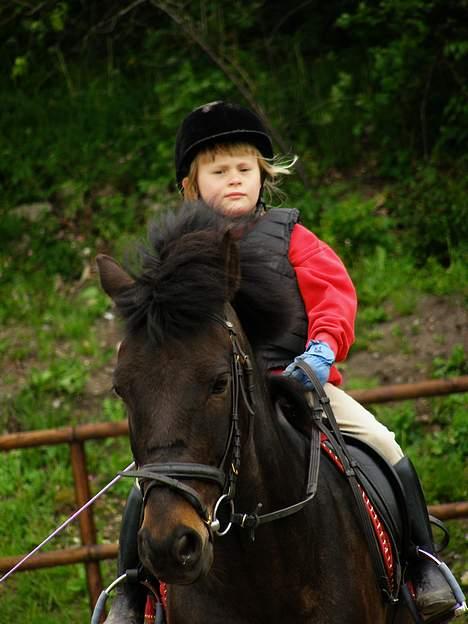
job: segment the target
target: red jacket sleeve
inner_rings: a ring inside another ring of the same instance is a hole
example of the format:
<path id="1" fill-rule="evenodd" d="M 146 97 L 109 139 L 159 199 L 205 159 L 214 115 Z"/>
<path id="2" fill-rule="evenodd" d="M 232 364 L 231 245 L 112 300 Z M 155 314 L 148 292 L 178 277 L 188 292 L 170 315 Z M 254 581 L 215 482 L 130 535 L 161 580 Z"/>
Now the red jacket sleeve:
<path id="1" fill-rule="evenodd" d="M 354 328 L 357 306 L 356 291 L 344 265 L 335 252 L 325 243 L 303 226 L 296 224 L 292 230 L 289 252 L 289 259 L 295 271 L 298 285 L 304 304 L 308 322 L 308 340 L 322 340 L 328 343 L 335 353 L 337 362 L 345 359 L 354 340 Z M 340 381 L 340 375 L 335 368 L 330 377 L 330 382 L 335 383 Z"/>

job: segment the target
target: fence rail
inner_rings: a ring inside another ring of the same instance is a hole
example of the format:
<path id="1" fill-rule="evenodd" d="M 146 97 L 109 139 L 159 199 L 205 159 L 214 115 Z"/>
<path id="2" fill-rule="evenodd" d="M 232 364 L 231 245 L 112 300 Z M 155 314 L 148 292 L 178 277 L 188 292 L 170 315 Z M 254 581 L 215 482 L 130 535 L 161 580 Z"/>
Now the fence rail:
<path id="1" fill-rule="evenodd" d="M 72 427 L 5 434 L 0 437 L 0 451 L 7 451 L 48 445 L 68 444 L 70 448 L 72 469 L 75 487 L 75 498 L 78 508 L 91 498 L 86 458 L 85 445 L 86 441 L 128 435 L 128 421 L 106 423 L 85 424 Z M 25 562 L 18 571 L 24 571 L 69 564 L 84 563 L 86 568 L 87 583 L 91 608 L 93 608 L 102 589 L 102 581 L 99 562 L 106 559 L 116 558 L 118 553 L 118 544 L 97 544 L 97 536 L 92 508 L 88 507 L 79 517 L 82 546 L 36 554 Z M 413 399 L 468 391 L 468 375 L 455 378 L 386 386 L 368 390 L 356 390 L 348 393 L 363 404 L 381 403 Z M 446 504 L 429 506 L 429 512 L 443 520 L 468 517 L 468 500 Z M 22 556 L 0 557 L 0 572 L 7 572 L 21 560 Z"/>

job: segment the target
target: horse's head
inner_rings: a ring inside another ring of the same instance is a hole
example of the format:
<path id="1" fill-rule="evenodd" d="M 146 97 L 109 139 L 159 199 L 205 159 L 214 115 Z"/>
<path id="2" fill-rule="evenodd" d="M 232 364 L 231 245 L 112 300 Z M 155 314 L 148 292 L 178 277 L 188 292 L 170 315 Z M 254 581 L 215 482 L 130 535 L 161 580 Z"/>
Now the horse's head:
<path id="1" fill-rule="evenodd" d="M 237 238 L 228 224 L 202 206 L 195 206 L 167 216 L 165 223 L 150 230 L 151 251 L 141 250 L 141 269 L 129 273 L 109 256 L 99 256 L 97 261 L 102 287 L 113 300 L 126 323 L 126 334 L 120 346 L 113 387 L 126 404 L 129 419 L 130 441 L 144 498 L 144 513 L 139 533 L 139 551 L 142 562 L 156 577 L 170 583 L 190 583 L 208 572 L 212 562 L 213 514 L 217 502 L 236 478 L 241 429 L 252 399 L 247 387 L 249 362 L 244 358 L 250 347 L 231 304 L 241 291 L 245 294 L 250 288 L 242 288 Z M 250 321 L 250 327 L 258 326 L 257 337 L 278 322 L 278 303 L 264 266 L 262 279 L 257 276 L 254 286 L 256 303 L 251 306 L 252 316 L 258 315 L 259 323 Z M 244 295 L 241 308 L 246 309 L 246 299 Z"/>

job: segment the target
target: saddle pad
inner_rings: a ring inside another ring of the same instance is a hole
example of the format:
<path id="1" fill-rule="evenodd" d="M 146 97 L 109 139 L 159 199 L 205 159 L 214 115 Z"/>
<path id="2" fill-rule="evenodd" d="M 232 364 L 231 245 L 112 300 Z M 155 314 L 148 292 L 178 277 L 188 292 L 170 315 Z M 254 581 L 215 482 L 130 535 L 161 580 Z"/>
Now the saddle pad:
<path id="1" fill-rule="evenodd" d="M 167 607 L 167 594 L 168 588 L 166 583 L 159 582 L 157 586 L 157 594 L 155 594 L 148 592 L 146 600 L 144 615 L 144 624 L 164 624 L 166 620 L 165 616 Z"/>
<path id="2" fill-rule="evenodd" d="M 400 553 L 405 553 L 408 536 L 408 525 L 407 508 L 403 488 L 399 478 L 392 466 L 375 448 L 359 439 L 349 435 L 343 435 L 352 456 L 357 462 L 358 479 L 366 491 L 369 497 L 392 537 Z"/>
<path id="3" fill-rule="evenodd" d="M 358 464 L 356 471 L 358 475 L 359 487 L 378 542 L 381 555 L 387 573 L 390 589 L 394 584 L 395 566 L 399 560 L 397 544 L 401 538 L 401 520 L 396 499 L 391 486 L 381 469 L 366 452 L 365 448 L 353 446 L 348 437 L 347 442 L 349 451 Z M 322 433 L 321 440 L 321 446 L 322 450 L 341 472 L 344 472 L 343 466 L 326 437 Z"/>

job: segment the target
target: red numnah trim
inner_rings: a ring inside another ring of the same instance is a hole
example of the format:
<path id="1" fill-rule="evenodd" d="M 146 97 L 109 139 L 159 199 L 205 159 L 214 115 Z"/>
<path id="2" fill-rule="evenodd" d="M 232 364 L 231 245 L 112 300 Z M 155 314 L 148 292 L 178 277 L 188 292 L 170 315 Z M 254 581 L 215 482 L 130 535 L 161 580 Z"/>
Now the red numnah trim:
<path id="1" fill-rule="evenodd" d="M 166 610 L 167 606 L 167 601 L 168 587 L 166 583 L 160 583 L 159 588 L 160 588 L 160 592 L 161 600 L 164 610 Z"/>
<path id="2" fill-rule="evenodd" d="M 357 484 L 360 490 L 373 526 L 388 576 L 390 586 L 393 587 L 394 577 L 394 565 L 393 554 L 390 541 L 389 536 L 383 524 L 377 514 L 370 500 L 360 484 Z M 326 438 L 322 433 L 321 438 L 321 447 L 339 469 L 340 471 L 344 473 L 343 465 L 338 457 L 334 452 L 326 443 Z"/>
<path id="3" fill-rule="evenodd" d="M 144 624 L 153 624 L 155 621 L 155 599 L 153 595 L 148 594 L 147 596 L 144 615 Z"/>
<path id="4" fill-rule="evenodd" d="M 167 608 L 167 593 L 168 589 L 166 583 L 159 583 L 159 599 L 152 594 L 148 594 L 145 606 L 144 619 L 144 624 L 154 624 L 155 620 L 156 606 L 156 602 L 160 601 L 165 612 Z"/>

